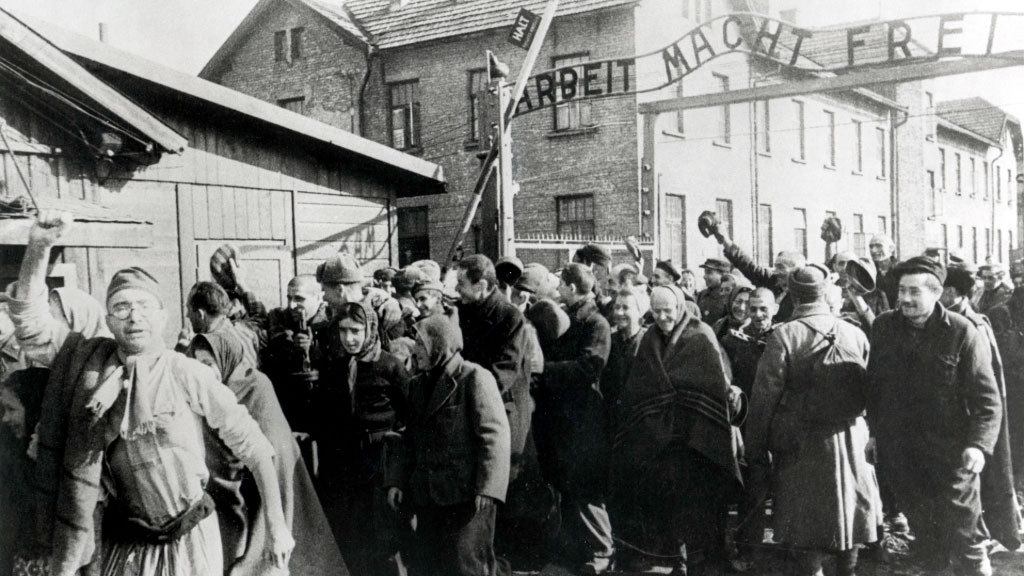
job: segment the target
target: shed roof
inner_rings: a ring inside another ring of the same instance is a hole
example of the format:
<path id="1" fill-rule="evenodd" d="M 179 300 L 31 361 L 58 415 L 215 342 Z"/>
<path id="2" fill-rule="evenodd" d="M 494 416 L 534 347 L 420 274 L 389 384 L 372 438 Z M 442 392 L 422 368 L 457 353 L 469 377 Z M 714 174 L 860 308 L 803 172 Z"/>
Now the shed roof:
<path id="1" fill-rule="evenodd" d="M 445 179 L 441 166 L 359 136 L 222 86 L 166 67 L 50 24 L 33 22 L 33 26 L 45 34 L 48 40 L 65 52 L 85 61 L 92 62 L 180 94 L 188 96 L 213 109 L 224 109 L 243 115 L 249 120 L 278 128 L 322 143 L 386 168 L 398 170 L 407 177 L 412 177 L 425 182 L 428 190 L 434 193 L 444 192 Z"/>

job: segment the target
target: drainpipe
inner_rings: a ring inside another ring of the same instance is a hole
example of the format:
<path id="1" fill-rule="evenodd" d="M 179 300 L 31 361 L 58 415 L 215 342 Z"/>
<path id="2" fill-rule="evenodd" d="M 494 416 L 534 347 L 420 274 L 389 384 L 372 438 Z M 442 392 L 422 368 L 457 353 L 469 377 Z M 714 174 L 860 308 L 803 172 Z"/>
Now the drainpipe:
<path id="1" fill-rule="evenodd" d="M 753 227 L 752 242 L 754 257 L 761 262 L 762 251 L 769 248 L 760 245 L 759 226 L 759 175 L 757 138 L 758 126 L 756 100 L 751 100 L 749 106 L 750 158 L 749 172 L 751 183 L 751 220 Z M 753 76 L 755 71 L 752 61 L 748 60 L 748 88 L 755 88 L 757 83 Z M 771 255 L 762 261 L 771 261 Z M 768 106 L 768 101 L 764 100 L 764 105 Z"/>
<path id="2" fill-rule="evenodd" d="M 997 234 L 996 229 L 996 195 L 994 191 L 990 193 L 991 211 L 991 221 L 990 234 L 987 240 L 989 247 L 989 254 L 986 254 L 987 257 L 991 257 L 992 248 L 998 249 L 994 241 Z M 990 168 L 993 172 L 992 177 L 992 183 L 1000 187 L 998 180 L 999 176 L 999 171 L 996 167 L 996 162 L 1001 159 L 1005 152 L 1005 148 L 999 145 L 999 154 L 990 162 Z M 994 261 L 998 263 L 999 259 L 998 254 Z M 1012 193 L 1009 189 L 1006 193 Z"/>
<path id="3" fill-rule="evenodd" d="M 896 256 L 900 255 L 900 230 L 901 226 L 900 195 L 898 180 L 899 175 L 898 128 L 906 124 L 909 119 L 909 110 L 904 110 L 904 116 L 902 121 L 897 122 L 896 115 L 899 110 L 889 109 L 890 133 L 890 191 L 892 236 L 895 246 Z"/>
<path id="4" fill-rule="evenodd" d="M 366 137 L 366 128 L 365 95 L 372 71 L 372 58 L 376 55 L 376 51 L 372 46 L 367 48 L 366 55 L 366 69 L 360 89 L 358 106 L 359 128 L 358 132 L 360 137 Z"/>

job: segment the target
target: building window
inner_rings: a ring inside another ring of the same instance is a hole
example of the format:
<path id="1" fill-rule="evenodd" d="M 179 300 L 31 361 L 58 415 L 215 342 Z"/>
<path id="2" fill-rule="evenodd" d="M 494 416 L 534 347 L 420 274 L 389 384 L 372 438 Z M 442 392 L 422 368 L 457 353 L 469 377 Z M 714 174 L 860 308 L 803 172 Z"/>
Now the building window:
<path id="1" fill-rule="evenodd" d="M 275 62 L 287 61 L 288 56 L 287 49 L 287 31 L 276 31 L 274 34 L 274 46 Z"/>
<path id="2" fill-rule="evenodd" d="M 590 101 L 582 101 L 577 98 L 568 102 L 557 104 L 554 111 L 555 117 L 555 131 L 580 129 L 592 125 Z M 556 70 L 556 77 L 559 81 L 555 88 L 556 102 L 563 102 L 563 88 L 561 84 L 561 80 L 574 74 L 577 79 L 583 78 L 583 66 L 589 59 L 588 54 L 579 54 L 575 55 L 558 57 L 553 59 L 553 65 Z M 569 89 L 571 85 L 564 88 Z"/>
<path id="3" fill-rule="evenodd" d="M 718 109 L 717 128 L 718 142 L 725 144 L 731 144 L 731 128 L 730 105 L 726 104 Z M 712 73 L 712 75 L 719 88 L 719 91 L 724 93 L 730 90 L 728 77 L 720 74 Z"/>
<path id="4" fill-rule="evenodd" d="M 758 208 L 758 235 L 759 259 L 763 265 L 772 266 L 774 262 L 773 237 L 772 210 L 770 205 L 766 204 L 761 204 Z"/>
<path id="5" fill-rule="evenodd" d="M 682 17 L 686 19 L 690 19 L 690 4 L 691 0 L 682 0 L 681 5 L 682 3 Z"/>
<path id="6" fill-rule="evenodd" d="M 970 197 L 972 198 L 976 197 L 977 181 L 977 174 L 976 159 L 972 157 L 970 160 Z"/>
<path id="7" fill-rule="evenodd" d="M 985 200 L 989 199 L 990 195 L 990 182 L 989 163 L 985 160 L 983 163 L 983 196 Z"/>
<path id="8" fill-rule="evenodd" d="M 304 27 L 298 27 L 290 30 L 290 53 L 292 60 L 300 59 L 303 56 L 302 43 L 304 32 Z"/>
<path id="9" fill-rule="evenodd" d="M 997 239 L 998 261 L 1003 263 L 1003 235 L 1002 230 L 997 230 Z"/>
<path id="10" fill-rule="evenodd" d="M 595 234 L 594 195 L 575 195 L 569 196 L 556 197 L 557 227 L 557 232 L 560 236 L 565 235 L 591 237 Z"/>
<path id="11" fill-rule="evenodd" d="M 807 224 L 806 209 L 800 208 L 794 208 L 795 223 L 794 228 L 794 248 L 807 258 Z"/>
<path id="12" fill-rule="evenodd" d="M 985 240 L 985 257 L 992 257 L 992 236 L 991 229 L 986 227 L 984 230 Z"/>
<path id="13" fill-rule="evenodd" d="M 768 154 L 771 152 L 771 147 L 770 132 L 771 128 L 770 105 L 770 101 L 755 101 L 755 107 L 757 110 L 757 119 L 758 123 L 757 130 L 757 136 L 758 150 L 763 153 Z"/>
<path id="14" fill-rule="evenodd" d="M 941 191 L 936 189 L 935 172 L 931 170 L 926 170 L 926 176 L 929 186 L 927 199 L 927 216 L 936 217 L 941 212 L 942 200 L 940 196 Z"/>
<path id="15" fill-rule="evenodd" d="M 420 129 L 421 125 L 420 110 L 417 93 L 418 80 L 389 84 L 389 98 L 391 145 L 396 149 L 405 150 L 416 148 L 420 145 Z"/>
<path id="16" fill-rule="evenodd" d="M 827 166 L 832 167 L 836 167 L 836 138 L 835 113 L 830 111 L 824 111 L 827 131 Z"/>
<path id="17" fill-rule="evenodd" d="M 998 165 L 993 169 L 995 170 L 996 190 L 996 201 L 998 202 L 1002 200 L 1002 188 L 1001 184 L 1002 180 L 1000 178 L 1001 169 Z"/>
<path id="18" fill-rule="evenodd" d="M 936 127 L 934 96 L 932 92 L 925 92 L 927 121 L 928 122 L 927 129 L 926 139 L 932 141 L 935 139 Z"/>
<path id="19" fill-rule="evenodd" d="M 956 195 L 958 196 L 962 195 L 962 178 L 961 161 L 961 157 L 960 153 L 954 153 L 954 170 L 956 190 Z"/>
<path id="20" fill-rule="evenodd" d="M 668 194 L 665 197 L 663 221 L 662 256 L 668 258 L 674 265 L 686 268 L 686 238 L 685 197 L 680 195 Z"/>
<path id="21" fill-rule="evenodd" d="M 853 214 L 853 237 L 854 251 L 858 257 L 864 257 L 869 256 L 866 236 L 864 228 L 864 218 L 862 214 Z"/>
<path id="22" fill-rule="evenodd" d="M 878 224 L 877 233 L 888 234 L 887 218 L 884 216 L 878 216 Z"/>
<path id="23" fill-rule="evenodd" d="M 876 128 L 876 133 L 879 155 L 879 177 L 884 179 L 887 175 L 887 165 L 886 142 L 886 133 L 884 128 Z"/>
<path id="24" fill-rule="evenodd" d="M 278 105 L 281 107 L 298 114 L 304 114 L 304 97 L 295 97 L 278 100 Z"/>
<path id="25" fill-rule="evenodd" d="M 806 159 L 805 120 L 805 106 L 804 102 L 797 100 L 793 100 L 797 120 L 798 142 L 798 153 L 796 157 L 797 159 L 802 161 Z"/>
<path id="26" fill-rule="evenodd" d="M 429 230 L 429 206 L 424 206 L 417 207 L 399 208 L 397 213 L 398 225 L 399 265 L 404 266 L 410 263 L 430 257 Z"/>
<path id="27" fill-rule="evenodd" d="M 956 229 L 957 237 L 957 241 L 956 245 L 958 249 L 962 250 L 964 247 L 964 229 L 962 225 L 957 225 Z"/>
<path id="28" fill-rule="evenodd" d="M 479 93 L 488 87 L 487 73 L 486 69 L 469 70 L 468 81 L 469 115 L 469 129 L 470 139 L 475 142 L 480 141 L 480 133 L 479 118 L 480 110 Z"/>
<path id="29" fill-rule="evenodd" d="M 291 62 L 303 56 L 302 45 L 302 40 L 304 33 L 304 28 L 299 27 L 291 29 L 278 31 L 274 32 L 274 53 L 276 62 L 286 61 Z"/>
<path id="30" fill-rule="evenodd" d="M 724 199 L 716 199 L 716 213 L 721 223 L 725 224 L 726 233 L 729 238 L 734 238 L 733 217 L 733 211 L 732 200 Z"/>
<path id="31" fill-rule="evenodd" d="M 978 262 L 979 250 L 978 232 L 977 227 L 972 227 L 972 256 L 974 262 Z"/>
<path id="32" fill-rule="evenodd" d="M 942 148 L 938 148 L 939 158 L 939 169 L 941 188 L 944 192 L 947 188 L 946 165 L 946 151 Z"/>
<path id="33" fill-rule="evenodd" d="M 712 10 L 712 0 L 693 0 L 694 6 L 693 5 L 694 20 L 697 22 L 703 22 L 709 20 L 713 17 Z"/>
<path id="34" fill-rule="evenodd" d="M 676 110 L 676 132 L 679 134 L 685 134 L 685 110 Z M 676 93 L 678 98 L 684 98 L 684 83 L 682 79 L 677 82 Z"/>
<path id="35" fill-rule="evenodd" d="M 858 120 L 854 120 L 853 123 L 855 139 L 854 160 L 855 172 L 859 174 L 863 172 L 863 127 L 862 122 Z"/>

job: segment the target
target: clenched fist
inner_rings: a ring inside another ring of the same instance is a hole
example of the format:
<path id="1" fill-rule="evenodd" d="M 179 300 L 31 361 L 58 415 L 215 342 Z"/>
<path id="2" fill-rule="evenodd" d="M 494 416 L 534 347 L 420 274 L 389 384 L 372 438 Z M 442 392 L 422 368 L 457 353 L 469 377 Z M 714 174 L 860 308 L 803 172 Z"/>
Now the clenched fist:
<path id="1" fill-rule="evenodd" d="M 29 234 L 29 243 L 36 245 L 47 247 L 53 247 L 58 241 L 71 227 L 74 220 L 72 215 L 67 212 L 48 210 L 44 210 L 39 212 L 36 222 L 32 227 Z"/>

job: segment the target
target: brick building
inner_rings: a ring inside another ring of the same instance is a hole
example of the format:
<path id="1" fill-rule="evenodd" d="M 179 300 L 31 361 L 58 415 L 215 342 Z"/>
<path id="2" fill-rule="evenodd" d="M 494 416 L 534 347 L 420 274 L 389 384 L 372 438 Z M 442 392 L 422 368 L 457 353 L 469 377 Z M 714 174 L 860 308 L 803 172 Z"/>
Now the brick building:
<path id="1" fill-rule="evenodd" d="M 660 114 L 656 122 L 653 206 L 640 205 L 644 128 L 638 105 L 646 101 L 796 80 L 798 74 L 752 56 L 737 53 L 714 59 L 681 82 L 658 91 L 567 103 L 518 117 L 513 126 L 514 179 L 520 187 L 514 201 L 517 247 L 523 259 L 558 265 L 586 238 L 603 238 L 616 248 L 624 235 L 641 235 L 645 250 L 690 268 L 719 251 L 716 243 L 700 238 L 692 224 L 703 209 L 722 214 L 736 239 L 767 265 L 779 250 L 797 248 L 818 260 L 825 255 L 817 230 L 827 214 L 840 216 L 846 231 L 839 247 L 865 254 L 867 241 L 877 231 L 891 232 L 905 256 L 935 244 L 939 221 L 926 218 L 929 202 L 927 172 L 934 150 L 926 83 L 912 83 Z M 262 0 L 201 72 L 203 77 L 303 113 L 443 165 L 449 195 L 399 199 L 400 263 L 422 257 L 444 258 L 479 171 L 476 91 L 485 84 L 485 51 L 489 49 L 516 74 L 526 53 L 506 42 L 509 26 L 520 6 L 540 13 L 542 1 L 462 0 Z M 537 71 L 642 54 L 661 49 L 701 23 L 731 11 L 769 12 L 766 1 L 748 0 L 563 0 L 535 67 Z M 1012 243 L 1009 226 L 975 210 L 960 224 L 1004 230 L 1005 251 Z M 480 231 L 495 222 L 479 215 L 467 249 L 479 249 Z M 818 55 L 845 57 L 845 47 L 815 46 Z M 637 59 L 636 81 L 659 71 L 644 68 Z M 979 158 L 998 155 L 992 147 Z M 658 57 L 649 66 L 663 66 Z"/>

